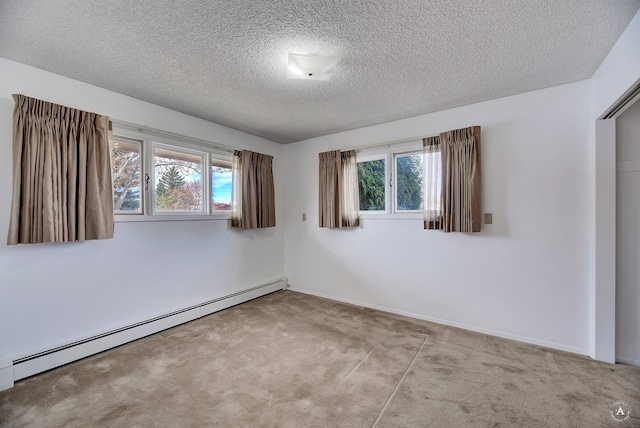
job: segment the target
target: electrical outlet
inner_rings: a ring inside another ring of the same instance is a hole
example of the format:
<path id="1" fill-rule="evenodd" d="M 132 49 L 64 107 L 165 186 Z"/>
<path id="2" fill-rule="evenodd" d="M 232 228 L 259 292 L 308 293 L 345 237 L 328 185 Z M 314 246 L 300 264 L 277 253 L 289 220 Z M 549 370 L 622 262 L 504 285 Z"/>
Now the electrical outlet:
<path id="1" fill-rule="evenodd" d="M 306 221 L 306 213 L 303 213 L 302 216 L 302 221 Z"/>
<path id="2" fill-rule="evenodd" d="M 484 224 L 492 224 L 492 213 L 484 213 Z"/>

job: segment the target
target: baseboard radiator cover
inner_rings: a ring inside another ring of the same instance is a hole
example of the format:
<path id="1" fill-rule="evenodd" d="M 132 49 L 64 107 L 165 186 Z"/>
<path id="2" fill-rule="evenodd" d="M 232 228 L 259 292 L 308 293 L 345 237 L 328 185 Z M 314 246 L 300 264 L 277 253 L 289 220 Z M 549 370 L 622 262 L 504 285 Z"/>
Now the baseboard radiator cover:
<path id="1" fill-rule="evenodd" d="M 11 384 L 5 387 L 5 389 L 13 386 L 13 382 L 81 359 L 182 324 L 245 302 L 288 287 L 287 278 L 283 277 L 278 279 L 232 293 L 198 304 L 103 333 L 14 360 L 12 365 L 13 377 Z M 0 390 L 2 390 L 2 382 L 0 378 Z"/>

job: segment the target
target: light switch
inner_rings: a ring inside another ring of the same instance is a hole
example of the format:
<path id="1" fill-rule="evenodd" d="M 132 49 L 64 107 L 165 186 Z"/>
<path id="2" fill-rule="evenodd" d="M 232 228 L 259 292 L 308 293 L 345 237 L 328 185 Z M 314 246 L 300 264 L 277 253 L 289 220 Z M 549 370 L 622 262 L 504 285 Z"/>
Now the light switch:
<path id="1" fill-rule="evenodd" d="M 306 221 L 306 213 L 303 213 L 302 216 L 302 221 Z"/>
<path id="2" fill-rule="evenodd" d="M 484 213 L 484 224 L 492 224 L 492 213 Z"/>

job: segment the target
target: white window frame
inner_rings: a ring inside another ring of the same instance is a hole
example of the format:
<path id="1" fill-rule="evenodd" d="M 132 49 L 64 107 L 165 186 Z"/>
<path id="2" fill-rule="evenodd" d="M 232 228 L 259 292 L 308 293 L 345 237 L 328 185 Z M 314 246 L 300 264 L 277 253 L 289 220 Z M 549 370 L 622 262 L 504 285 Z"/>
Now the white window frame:
<path id="1" fill-rule="evenodd" d="M 211 206 L 211 159 L 227 161 L 232 165 L 233 155 L 232 151 L 222 150 L 202 143 L 185 140 L 181 140 L 179 137 L 167 136 L 157 133 L 131 128 L 127 126 L 114 124 L 113 134 L 142 141 L 142 154 L 143 158 L 141 165 L 142 189 L 141 193 L 143 214 L 125 214 L 118 212 L 114 212 L 114 218 L 116 223 L 133 222 L 180 221 L 207 220 L 228 220 L 231 216 L 231 211 L 212 211 Z M 180 153 L 202 156 L 203 163 L 201 175 L 201 182 L 203 194 L 202 202 L 204 210 L 196 212 L 187 212 L 155 211 L 155 194 L 156 182 L 154 160 L 155 147 Z"/>
<path id="2" fill-rule="evenodd" d="M 423 158 L 422 168 L 423 170 L 422 197 L 424 200 L 425 188 L 425 184 L 424 179 L 426 175 L 425 172 L 425 163 L 423 150 L 410 150 L 412 151 L 398 152 L 394 152 L 392 155 L 392 167 L 393 171 L 392 175 L 393 179 L 392 184 L 392 203 L 393 213 L 402 215 L 407 214 L 418 214 L 422 215 L 423 211 L 422 209 L 414 210 L 399 210 L 397 196 L 397 179 L 398 175 L 397 170 L 397 159 L 400 157 L 404 157 L 416 154 L 420 154 Z"/>
<path id="3" fill-rule="evenodd" d="M 231 208 L 228 210 L 213 210 L 213 201 L 214 200 L 210 199 L 209 204 L 209 209 L 211 210 L 211 214 L 225 214 L 229 217 L 233 208 L 234 199 L 233 166 L 233 160 L 231 155 L 227 156 L 223 156 L 212 152 L 209 156 L 208 173 L 209 171 L 210 176 L 208 181 L 210 188 L 208 193 L 210 198 L 212 197 L 213 191 L 212 175 L 211 170 L 214 165 L 214 160 L 228 164 L 228 168 L 232 170 L 232 179 Z"/>
<path id="4" fill-rule="evenodd" d="M 422 210 L 416 211 L 397 211 L 395 206 L 396 202 L 395 193 L 395 155 L 417 152 L 422 152 L 423 148 L 421 139 L 417 139 L 410 141 L 356 150 L 356 162 L 368 160 L 385 159 L 385 204 L 386 206 L 384 211 L 359 211 L 361 219 L 384 219 L 409 220 L 424 219 Z M 425 186 L 423 182 L 423 195 Z"/>
<path id="5" fill-rule="evenodd" d="M 384 179 L 385 193 L 385 208 L 382 210 L 360 210 L 359 212 L 361 216 L 364 215 L 378 216 L 385 215 L 389 213 L 390 199 L 390 181 L 391 175 L 388 166 L 388 155 L 384 153 L 382 154 L 373 154 L 360 156 L 356 155 L 356 163 L 364 162 L 380 160 L 385 160 L 385 175 Z"/>
<path id="6" fill-rule="evenodd" d="M 114 208 L 114 215 L 119 216 L 140 216 L 144 215 L 146 211 L 145 206 L 145 178 L 144 171 L 145 167 L 144 164 L 145 160 L 144 151 L 144 141 L 138 138 L 134 138 L 118 133 L 119 134 L 114 134 L 113 145 L 110 149 L 113 151 L 119 142 L 122 142 L 129 144 L 139 144 L 140 168 L 140 188 L 139 192 L 140 196 L 140 211 L 116 211 Z M 120 141 L 116 140 L 120 138 Z"/>
<path id="7" fill-rule="evenodd" d="M 166 215 L 170 216 L 193 215 L 210 215 L 210 209 L 207 205 L 210 198 L 209 188 L 210 172 L 208 165 L 210 165 L 209 154 L 203 151 L 188 149 L 155 141 L 151 141 L 151 153 L 147 160 L 150 160 L 149 171 L 150 180 L 148 192 L 150 195 L 148 199 L 151 206 L 149 211 L 153 216 Z M 159 179 L 156 175 L 155 162 L 156 150 L 162 150 L 178 154 L 183 154 L 199 158 L 201 167 L 200 177 L 201 185 L 201 210 L 197 211 L 170 211 L 158 210 L 156 206 L 156 189 Z"/>

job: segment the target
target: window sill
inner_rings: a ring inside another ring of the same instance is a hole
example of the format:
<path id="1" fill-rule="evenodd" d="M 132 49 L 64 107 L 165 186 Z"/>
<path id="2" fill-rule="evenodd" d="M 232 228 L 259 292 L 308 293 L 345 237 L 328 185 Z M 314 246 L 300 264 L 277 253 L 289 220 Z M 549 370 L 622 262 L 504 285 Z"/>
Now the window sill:
<path id="1" fill-rule="evenodd" d="M 215 213 L 217 214 L 205 215 L 196 215 L 174 214 L 162 214 L 150 216 L 151 215 L 139 215 L 133 214 L 129 215 L 125 214 L 117 215 L 119 214 L 114 215 L 114 219 L 115 223 L 124 223 L 147 222 L 185 221 L 198 221 L 221 220 L 228 220 L 232 217 L 230 213 Z"/>
<path id="2" fill-rule="evenodd" d="M 361 211 L 360 216 L 361 219 L 371 220 L 423 220 L 424 218 L 423 213 L 397 213 L 393 214 L 383 213 L 376 214 L 372 213 L 362 213 Z"/>

